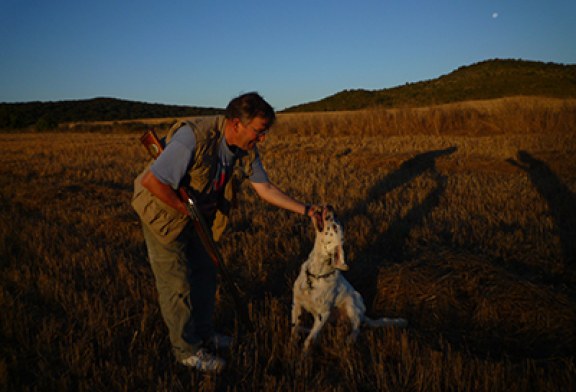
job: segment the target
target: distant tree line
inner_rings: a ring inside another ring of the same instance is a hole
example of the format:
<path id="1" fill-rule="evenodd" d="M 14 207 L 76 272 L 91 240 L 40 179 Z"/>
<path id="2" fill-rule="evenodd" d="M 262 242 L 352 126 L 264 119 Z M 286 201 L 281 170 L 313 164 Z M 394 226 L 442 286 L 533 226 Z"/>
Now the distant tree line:
<path id="1" fill-rule="evenodd" d="M 450 74 L 434 79 L 381 90 L 345 90 L 321 100 L 288 108 L 284 112 L 302 112 L 356 110 L 372 107 L 413 107 L 426 106 L 470 100 L 489 99 L 521 95 L 565 98 L 576 97 L 576 64 L 567 65 L 519 60 L 489 60 L 459 68 Z M 34 128 L 41 131 L 57 128 L 59 124 L 69 122 L 111 121 L 222 114 L 224 109 L 144 103 L 108 98 L 96 98 L 88 100 L 49 102 L 0 103 L 0 129 L 17 129 Z"/>
<path id="2" fill-rule="evenodd" d="M 213 115 L 223 113 L 223 109 L 145 103 L 108 98 L 96 98 L 88 100 L 82 100 L 50 102 L 4 103 L 0 103 L 0 129 L 22 129 L 33 127 L 41 131 L 57 128 L 58 124 L 68 122 L 109 121 L 148 118 L 181 117 L 203 115 Z"/>
<path id="3" fill-rule="evenodd" d="M 490 60 L 462 67 L 447 75 L 434 79 L 381 90 L 345 90 L 321 100 L 288 108 L 284 112 L 298 112 L 355 110 L 373 107 L 411 107 L 426 106 L 470 100 L 489 99 L 520 95 L 565 98 L 576 97 L 576 65 L 567 65 L 519 60 Z"/>

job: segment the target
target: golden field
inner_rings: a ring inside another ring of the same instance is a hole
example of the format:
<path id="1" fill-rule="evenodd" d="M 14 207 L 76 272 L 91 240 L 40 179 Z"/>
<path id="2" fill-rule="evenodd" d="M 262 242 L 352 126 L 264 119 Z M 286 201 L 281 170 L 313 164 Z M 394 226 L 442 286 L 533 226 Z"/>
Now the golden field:
<path id="1" fill-rule="evenodd" d="M 410 323 L 406 330 L 364 330 L 354 346 L 345 346 L 346 325 L 326 327 L 318 346 L 306 358 L 301 355 L 301 343 L 289 342 L 291 286 L 312 245 L 313 231 L 309 220 L 262 203 L 247 185 L 232 219 L 232 231 L 220 245 L 227 265 L 242 290 L 257 330 L 246 333 L 235 321 L 232 301 L 221 288 L 216 324 L 238 340 L 230 353 L 226 353 L 227 369 L 219 376 L 203 375 L 175 364 L 157 304 L 154 283 L 137 217 L 130 207 L 133 180 L 149 161 L 137 137 L 150 124 L 163 136 L 171 119 L 129 123 L 132 132 L 122 132 L 125 124 L 67 124 L 65 133 L 0 133 L 0 216 L 4 224 L 0 227 L 0 385 L 3 390 L 189 391 L 568 391 L 576 389 L 576 100 L 513 98 L 422 108 L 374 109 L 360 112 L 283 114 L 260 150 L 270 178 L 288 193 L 304 201 L 333 204 L 346 230 L 346 253 L 351 270 L 345 275 L 365 299 L 369 316 L 404 316 Z"/>

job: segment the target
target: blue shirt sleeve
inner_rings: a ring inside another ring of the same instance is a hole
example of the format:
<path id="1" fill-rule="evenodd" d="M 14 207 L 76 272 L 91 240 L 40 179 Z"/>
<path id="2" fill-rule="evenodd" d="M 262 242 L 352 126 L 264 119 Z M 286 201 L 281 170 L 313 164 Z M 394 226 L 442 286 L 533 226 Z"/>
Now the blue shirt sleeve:
<path id="1" fill-rule="evenodd" d="M 189 125 L 184 125 L 176 131 L 163 152 L 152 165 L 150 170 L 159 181 L 165 184 L 170 185 L 173 189 L 177 189 L 182 179 L 186 174 L 193 158 L 196 146 L 196 141 L 194 133 Z"/>
<path id="2" fill-rule="evenodd" d="M 269 182 L 269 179 L 261 161 L 259 157 L 259 155 L 252 164 L 252 167 L 253 173 L 250 177 L 249 180 L 254 183 L 264 183 Z"/>

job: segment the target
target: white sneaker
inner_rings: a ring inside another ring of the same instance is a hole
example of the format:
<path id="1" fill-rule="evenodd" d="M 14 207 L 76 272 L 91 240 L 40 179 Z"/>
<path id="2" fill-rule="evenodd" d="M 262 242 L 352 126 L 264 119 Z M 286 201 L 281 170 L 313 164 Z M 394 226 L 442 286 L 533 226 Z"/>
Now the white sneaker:
<path id="1" fill-rule="evenodd" d="M 222 371 L 225 365 L 225 360 L 209 352 L 205 349 L 201 347 L 196 353 L 185 359 L 179 362 L 186 366 L 195 368 L 201 371 L 212 372 L 218 372 Z"/>
<path id="2" fill-rule="evenodd" d="M 210 338 L 205 341 L 205 344 L 209 347 L 211 347 L 215 349 L 227 349 L 231 347 L 233 343 L 233 338 L 230 336 L 225 335 L 217 333 L 214 333 Z"/>

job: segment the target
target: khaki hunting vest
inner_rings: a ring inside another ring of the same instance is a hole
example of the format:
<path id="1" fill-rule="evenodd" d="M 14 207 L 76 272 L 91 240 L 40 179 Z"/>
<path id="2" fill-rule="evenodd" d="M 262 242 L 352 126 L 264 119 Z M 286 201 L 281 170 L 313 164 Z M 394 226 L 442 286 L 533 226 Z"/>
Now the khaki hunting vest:
<path id="1" fill-rule="evenodd" d="M 192 121 L 179 122 L 172 126 L 167 136 L 167 143 L 176 130 L 185 125 L 189 125 L 195 134 L 196 146 L 193 162 L 184 181 L 193 192 L 199 204 L 206 198 L 206 193 L 209 189 L 211 182 L 215 177 L 218 163 L 218 150 L 224 133 L 225 119 L 221 116 L 208 118 L 203 118 Z M 177 238 L 189 222 L 189 217 L 170 207 L 150 193 L 141 183 L 141 179 L 149 169 L 151 163 L 135 180 L 132 204 L 143 223 L 148 225 L 151 230 L 162 243 L 170 243 Z M 222 198 L 218 202 L 218 206 L 215 216 L 207 219 L 207 223 L 211 225 L 214 241 L 219 241 L 227 225 L 230 209 L 234 207 L 236 193 L 242 181 L 252 175 L 252 164 L 258 155 L 256 147 L 244 157 L 237 159 L 230 178 L 225 187 Z"/>

